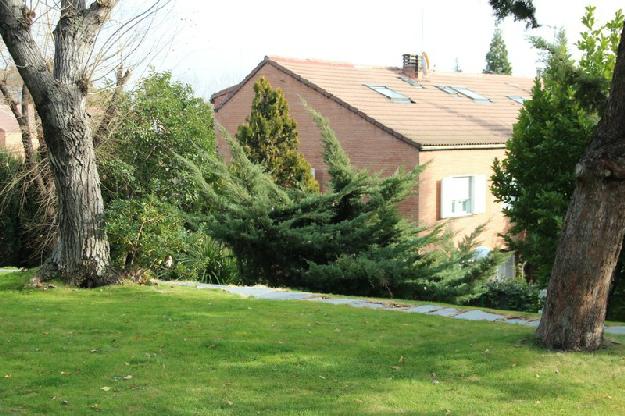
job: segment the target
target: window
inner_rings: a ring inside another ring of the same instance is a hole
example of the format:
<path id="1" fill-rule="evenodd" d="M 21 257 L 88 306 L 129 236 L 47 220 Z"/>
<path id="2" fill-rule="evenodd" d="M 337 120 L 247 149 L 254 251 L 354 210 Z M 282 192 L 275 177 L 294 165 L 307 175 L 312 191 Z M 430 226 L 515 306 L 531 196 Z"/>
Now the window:
<path id="1" fill-rule="evenodd" d="M 366 86 L 390 99 L 392 102 L 396 102 L 400 103 L 409 104 L 413 102 L 409 97 L 402 94 L 386 86 L 372 85 L 366 85 Z"/>
<path id="2" fill-rule="evenodd" d="M 405 76 L 399 76 L 398 78 L 404 82 L 408 83 L 410 85 L 419 89 L 423 89 L 424 88 L 417 80 L 409 78 Z"/>
<path id="3" fill-rule="evenodd" d="M 509 99 L 516 102 L 517 103 L 523 105 L 526 98 L 522 96 L 508 96 Z"/>
<path id="4" fill-rule="evenodd" d="M 482 175 L 452 176 L 441 179 L 440 208 L 440 217 L 445 218 L 458 217 L 481 213 L 485 212 L 486 192 L 486 177 Z"/>
<path id="5" fill-rule="evenodd" d="M 477 102 L 484 103 L 490 103 L 490 99 L 487 98 L 467 88 L 463 87 L 451 86 L 445 85 L 437 86 L 437 88 L 449 94 L 454 95 L 460 94 L 465 96 Z"/>
<path id="6" fill-rule="evenodd" d="M 461 94 L 475 101 L 480 102 L 489 102 L 491 101 L 487 98 L 467 88 L 461 87 L 452 87 L 455 89 Z"/>
<path id="7" fill-rule="evenodd" d="M 437 88 L 438 88 L 444 92 L 445 92 L 452 95 L 457 95 L 458 93 L 458 91 L 454 88 L 450 86 L 447 86 L 443 85 L 441 86 L 437 86 Z"/>

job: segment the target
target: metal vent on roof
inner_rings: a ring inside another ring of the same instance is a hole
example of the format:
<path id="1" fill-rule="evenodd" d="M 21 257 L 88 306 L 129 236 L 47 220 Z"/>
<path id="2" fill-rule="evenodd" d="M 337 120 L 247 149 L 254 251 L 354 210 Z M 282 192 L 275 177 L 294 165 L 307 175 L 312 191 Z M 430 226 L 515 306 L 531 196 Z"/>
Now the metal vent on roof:
<path id="1" fill-rule="evenodd" d="M 449 94 L 458 94 L 463 95 L 477 102 L 484 103 L 491 103 L 490 99 L 479 94 L 467 88 L 463 87 L 452 86 L 444 85 L 440 85 L 442 86 L 437 86 L 439 89 Z"/>
<path id="2" fill-rule="evenodd" d="M 513 101 L 514 101 L 519 104 L 523 105 L 526 98 L 522 96 L 508 96 L 506 97 Z"/>
<path id="3" fill-rule="evenodd" d="M 393 102 L 408 104 L 414 103 L 409 97 L 402 94 L 386 86 L 378 85 L 374 85 L 366 84 L 367 87 L 388 98 Z"/>

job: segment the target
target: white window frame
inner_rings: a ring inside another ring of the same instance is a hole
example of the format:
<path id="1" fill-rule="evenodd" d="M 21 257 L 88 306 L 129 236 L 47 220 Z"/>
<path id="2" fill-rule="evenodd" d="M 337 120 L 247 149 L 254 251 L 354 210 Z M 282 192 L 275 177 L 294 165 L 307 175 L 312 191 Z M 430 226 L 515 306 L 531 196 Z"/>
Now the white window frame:
<path id="1" fill-rule="evenodd" d="M 440 219 L 464 217 L 484 213 L 485 209 L 487 194 L 487 179 L 485 175 L 473 174 L 466 174 L 462 175 L 455 175 L 442 178 L 440 184 Z M 457 211 L 453 209 L 455 203 L 460 203 L 461 201 L 453 199 L 450 188 L 454 179 L 459 179 L 461 178 L 468 178 L 468 191 L 469 199 L 465 202 L 468 206 L 465 210 Z"/>

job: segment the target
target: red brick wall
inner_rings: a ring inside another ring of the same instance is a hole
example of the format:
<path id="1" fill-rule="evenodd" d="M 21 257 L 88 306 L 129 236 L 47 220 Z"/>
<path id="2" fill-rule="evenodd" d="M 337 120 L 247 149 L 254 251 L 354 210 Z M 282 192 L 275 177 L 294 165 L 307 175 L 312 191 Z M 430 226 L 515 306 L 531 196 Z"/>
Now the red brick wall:
<path id="1" fill-rule="evenodd" d="M 419 153 L 415 147 L 399 140 L 328 98 L 268 64 L 262 67 L 216 114 L 217 121 L 225 127 L 230 134 L 234 134 L 238 126 L 242 124 L 250 112 L 253 95 L 253 83 L 263 75 L 274 88 L 281 88 L 285 93 L 291 115 L 297 122 L 300 139 L 300 150 L 312 167 L 316 169 L 316 177 L 320 182 L 323 190 L 328 180 L 327 169 L 322 159 L 322 144 L 320 132 L 300 100 L 300 95 L 311 106 L 328 118 L 329 122 L 354 165 L 371 171 L 389 174 L 395 171 L 399 166 L 410 169 L 417 165 Z M 402 204 L 401 210 L 409 218 L 416 220 L 418 199 L 415 195 Z M 218 138 L 219 150 L 227 155 L 226 146 L 222 138 Z"/>
<path id="2" fill-rule="evenodd" d="M 414 147 L 394 137 L 328 98 L 267 63 L 216 113 L 216 120 L 233 135 L 249 114 L 253 97 L 253 84 L 261 76 L 267 78 L 271 85 L 284 91 L 292 116 L 297 121 L 300 138 L 300 150 L 316 172 L 323 189 L 328 179 L 327 169 L 322 160 L 322 143 L 319 131 L 301 102 L 300 96 L 326 117 L 355 166 L 375 172 L 392 173 L 399 167 L 410 169 L 419 163 L 431 162 L 420 178 L 419 193 L 405 201 L 399 209 L 410 219 L 416 220 L 425 225 L 430 225 L 439 220 L 439 193 L 440 181 L 442 177 L 469 174 L 491 175 L 492 159 L 503 156 L 503 149 L 485 150 L 463 150 L 419 151 Z M 491 247 L 501 244 L 501 240 L 497 235 L 506 229 L 507 224 L 501 212 L 501 206 L 493 201 L 489 192 L 485 213 L 451 220 L 450 225 L 458 234 L 458 240 L 484 222 L 488 222 L 487 228 L 481 239 L 484 245 Z M 228 152 L 223 138 L 218 137 L 218 145 L 221 152 L 227 156 Z"/>

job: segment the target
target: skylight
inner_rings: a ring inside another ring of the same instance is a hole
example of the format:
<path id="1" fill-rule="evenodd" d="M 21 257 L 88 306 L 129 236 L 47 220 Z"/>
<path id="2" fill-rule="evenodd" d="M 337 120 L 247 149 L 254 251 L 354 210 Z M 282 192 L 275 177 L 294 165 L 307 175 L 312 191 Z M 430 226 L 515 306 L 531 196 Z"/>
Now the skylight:
<path id="1" fill-rule="evenodd" d="M 412 103 L 412 101 L 409 97 L 402 94 L 386 86 L 374 85 L 366 85 L 371 89 L 383 95 L 388 98 L 393 102 L 408 104 Z"/>
<path id="2" fill-rule="evenodd" d="M 516 102 L 517 103 L 523 105 L 526 98 L 522 96 L 508 96 L 509 99 Z"/>
<path id="3" fill-rule="evenodd" d="M 477 102 L 487 103 L 491 100 L 467 88 L 454 86 L 443 85 L 441 86 L 437 86 L 439 89 L 449 94 L 460 94 L 465 96 Z"/>
<path id="4" fill-rule="evenodd" d="M 454 88 L 450 86 L 441 85 L 436 87 L 449 94 L 454 95 L 458 94 L 458 91 Z"/>
<path id="5" fill-rule="evenodd" d="M 452 87 L 454 88 L 461 94 L 462 94 L 475 101 L 484 102 L 489 102 L 491 101 L 487 98 L 467 88 L 461 87 Z"/>
<path id="6" fill-rule="evenodd" d="M 416 87 L 417 88 L 422 89 L 424 88 L 417 80 L 409 78 L 405 76 L 399 76 L 398 78 L 412 86 Z"/>

